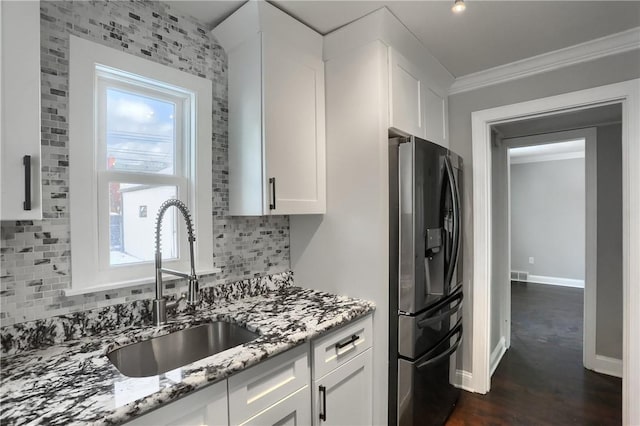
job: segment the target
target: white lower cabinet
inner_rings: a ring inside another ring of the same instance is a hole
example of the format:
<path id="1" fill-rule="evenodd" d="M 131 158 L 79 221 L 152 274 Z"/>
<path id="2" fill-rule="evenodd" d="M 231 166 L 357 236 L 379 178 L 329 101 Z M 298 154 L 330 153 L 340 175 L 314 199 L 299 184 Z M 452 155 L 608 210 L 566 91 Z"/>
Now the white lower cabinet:
<path id="1" fill-rule="evenodd" d="M 173 402 L 147 414 L 137 418 L 127 424 L 129 425 L 136 426 L 225 426 L 229 425 L 228 413 L 227 380 L 224 380 L 192 394 L 177 401 Z"/>
<path id="2" fill-rule="evenodd" d="M 301 390 L 305 390 L 307 408 L 310 404 L 310 395 L 309 391 L 310 381 L 309 344 L 306 343 L 230 377 L 228 381 L 229 409 L 230 425 L 249 424 L 257 424 L 255 419 L 261 416 L 266 419 L 274 417 L 278 419 L 286 418 L 289 412 L 286 404 L 279 407 L 279 403 Z"/>
<path id="3" fill-rule="evenodd" d="M 228 378 L 135 419 L 127 424 L 138 426 L 174 426 L 301 425 L 328 425 L 351 426 L 372 424 L 372 319 L 370 315 L 308 343 L 305 343 L 238 373 Z"/>
<path id="4" fill-rule="evenodd" d="M 309 385 L 283 399 L 244 422 L 240 425 L 271 426 L 285 426 L 302 426 L 311 424 L 311 408 L 309 402 L 310 396 L 310 390 Z"/>
<path id="5" fill-rule="evenodd" d="M 372 425 L 372 352 L 370 348 L 365 351 L 323 377 L 314 381 L 313 396 L 313 425 L 328 425 L 345 426 Z"/>

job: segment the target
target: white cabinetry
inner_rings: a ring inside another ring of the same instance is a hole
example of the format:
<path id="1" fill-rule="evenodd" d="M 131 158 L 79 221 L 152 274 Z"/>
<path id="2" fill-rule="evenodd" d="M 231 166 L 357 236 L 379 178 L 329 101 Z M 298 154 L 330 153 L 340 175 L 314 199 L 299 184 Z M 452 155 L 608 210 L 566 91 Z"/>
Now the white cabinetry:
<path id="1" fill-rule="evenodd" d="M 446 96 L 429 79 L 426 72 L 408 60 L 396 50 L 390 47 L 389 52 L 389 126 L 406 133 L 426 139 L 444 146 L 448 146 L 447 123 L 447 111 Z"/>
<path id="2" fill-rule="evenodd" d="M 425 127 L 426 133 L 425 138 L 442 146 L 449 147 L 448 136 L 448 104 L 447 97 L 432 86 L 427 85 L 424 89 L 425 97 Z"/>
<path id="3" fill-rule="evenodd" d="M 313 395 L 314 417 L 314 425 L 346 425 L 355 426 L 360 425 L 364 426 L 372 424 L 372 352 L 370 348 L 363 352 L 325 376 L 314 381 Z"/>
<path id="4" fill-rule="evenodd" d="M 398 127 L 408 133 L 416 133 L 444 146 L 448 146 L 446 94 L 454 79 L 442 66 L 388 9 L 382 8 L 325 36 L 324 45 L 327 124 L 327 203 L 329 207 L 323 220 L 305 216 L 291 216 L 290 221 L 291 266 L 297 279 L 310 288 L 372 300 L 377 306 L 373 321 L 373 424 L 386 424 L 388 403 L 389 263 L 389 204 L 388 147 L 389 127 Z M 427 115 L 422 123 L 422 113 L 416 113 L 419 107 Z"/>
<path id="5" fill-rule="evenodd" d="M 140 417 L 126 424 L 133 426 L 229 426 L 228 414 L 227 385 L 227 380 L 223 380 L 193 394 L 171 403 Z"/>
<path id="6" fill-rule="evenodd" d="M 322 54 L 322 36 L 266 2 L 248 2 L 213 30 L 213 34 L 224 47 L 228 57 L 229 97 L 229 202 L 231 215 L 313 214 L 326 212 L 324 69 Z"/>
<path id="7" fill-rule="evenodd" d="M 0 6 L 0 53 L 1 57 L 0 86 L 0 155 L 1 177 L 0 220 L 33 220 L 42 218 L 40 126 L 40 9 L 39 2 L 25 1 L 1 1 Z"/>
<path id="8" fill-rule="evenodd" d="M 258 424 L 258 420 L 268 422 L 275 418 L 274 422 L 292 415 L 299 417 L 305 413 L 309 414 L 310 397 L 309 382 L 310 384 L 309 348 L 309 344 L 303 344 L 287 352 L 241 372 L 229 378 L 228 390 L 229 394 L 229 417 L 231 425 L 248 424 Z M 295 401 L 304 400 L 307 407 L 306 411 L 291 413 L 292 402 L 284 402 L 288 397 L 300 392 L 302 396 L 294 397 Z M 302 424 L 309 424 L 309 418 L 303 419 Z"/>
<path id="9" fill-rule="evenodd" d="M 413 64 L 400 54 L 389 47 L 389 79 L 390 83 L 389 92 L 389 126 L 410 134 L 423 138 L 426 138 L 425 123 L 425 99 L 424 80 L 418 67 Z"/>
<path id="10" fill-rule="evenodd" d="M 240 425 L 270 426 L 273 425 L 282 426 L 287 425 L 294 426 L 298 425 L 302 426 L 310 424 L 310 420 L 311 410 L 309 398 L 309 388 L 308 386 L 290 395 L 244 422 Z"/>
<path id="11" fill-rule="evenodd" d="M 314 365 L 313 370 L 314 381 L 313 392 L 313 425 L 371 425 L 373 409 L 372 376 L 372 353 L 371 348 L 372 320 L 369 316 L 313 342 Z"/>
<path id="12" fill-rule="evenodd" d="M 210 426 L 247 425 L 321 425 L 320 414 L 326 415 L 326 423 L 334 425 L 372 425 L 372 319 L 370 315 L 312 342 L 314 365 L 311 369 L 310 343 L 303 344 L 221 381 L 133 420 L 127 424 L 135 426 L 181 426 L 204 425 Z M 313 396 L 311 390 L 312 380 L 314 385 Z"/>

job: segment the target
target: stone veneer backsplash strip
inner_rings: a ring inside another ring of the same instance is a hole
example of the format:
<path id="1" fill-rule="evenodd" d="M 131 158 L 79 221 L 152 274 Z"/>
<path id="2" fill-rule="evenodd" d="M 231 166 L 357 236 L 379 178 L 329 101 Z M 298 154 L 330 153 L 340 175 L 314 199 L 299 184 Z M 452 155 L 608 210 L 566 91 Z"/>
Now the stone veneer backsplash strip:
<path id="1" fill-rule="evenodd" d="M 70 34 L 121 50 L 140 57 L 212 80 L 213 86 L 212 184 L 213 188 L 212 211 L 214 247 L 213 261 L 222 271 L 206 281 L 220 283 L 289 270 L 289 220 L 287 216 L 253 217 L 228 217 L 227 61 L 225 52 L 203 25 L 194 19 L 173 11 L 168 5 L 155 1 L 41 1 L 42 177 L 43 221 L 1 222 L 0 260 L 0 319 L 2 326 L 132 301 L 152 298 L 154 290 L 153 285 L 66 297 L 63 291 L 71 287 L 70 258 L 73 254 L 70 244 L 68 168 L 74 166 L 68 162 L 68 119 L 69 38 Z M 169 293 L 176 293 L 184 289 L 184 281 L 168 285 Z"/>
<path id="2" fill-rule="evenodd" d="M 106 332 L 125 327 L 142 325 L 151 323 L 151 307 L 150 298 L 87 311 L 83 311 L 1 327 L 0 332 L 1 353 L 6 356 L 27 350 L 35 349 Z M 217 284 L 200 290 L 202 297 L 200 304 L 208 306 L 263 294 L 293 285 L 293 274 L 290 270 L 282 273 L 256 278 L 247 279 L 231 283 Z M 188 309 L 185 303 L 181 302 L 179 310 Z"/>

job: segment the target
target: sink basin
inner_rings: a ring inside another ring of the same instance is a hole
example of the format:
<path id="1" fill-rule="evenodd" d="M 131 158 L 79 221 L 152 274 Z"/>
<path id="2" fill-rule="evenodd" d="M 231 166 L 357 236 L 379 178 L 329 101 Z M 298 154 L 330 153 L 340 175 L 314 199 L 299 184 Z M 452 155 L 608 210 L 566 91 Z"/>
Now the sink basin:
<path id="1" fill-rule="evenodd" d="M 158 375 L 250 341 L 257 338 L 258 334 L 232 323 L 217 321 L 185 329 L 165 335 L 125 346 L 107 353 L 107 357 L 122 374 L 129 377 L 145 377 Z"/>

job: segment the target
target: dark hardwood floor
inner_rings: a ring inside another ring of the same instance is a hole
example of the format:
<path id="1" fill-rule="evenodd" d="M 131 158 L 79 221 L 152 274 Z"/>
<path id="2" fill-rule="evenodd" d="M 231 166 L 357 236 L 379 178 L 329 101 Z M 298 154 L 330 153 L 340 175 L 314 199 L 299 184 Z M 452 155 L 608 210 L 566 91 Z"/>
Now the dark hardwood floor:
<path id="1" fill-rule="evenodd" d="M 485 395 L 463 392 L 457 405 L 447 423 L 448 426 L 475 425 L 621 425 L 621 379 L 599 374 L 583 368 L 582 359 L 583 289 L 513 282 L 512 287 L 512 325 L 511 348 L 507 351 L 492 378 L 491 391 Z"/>

